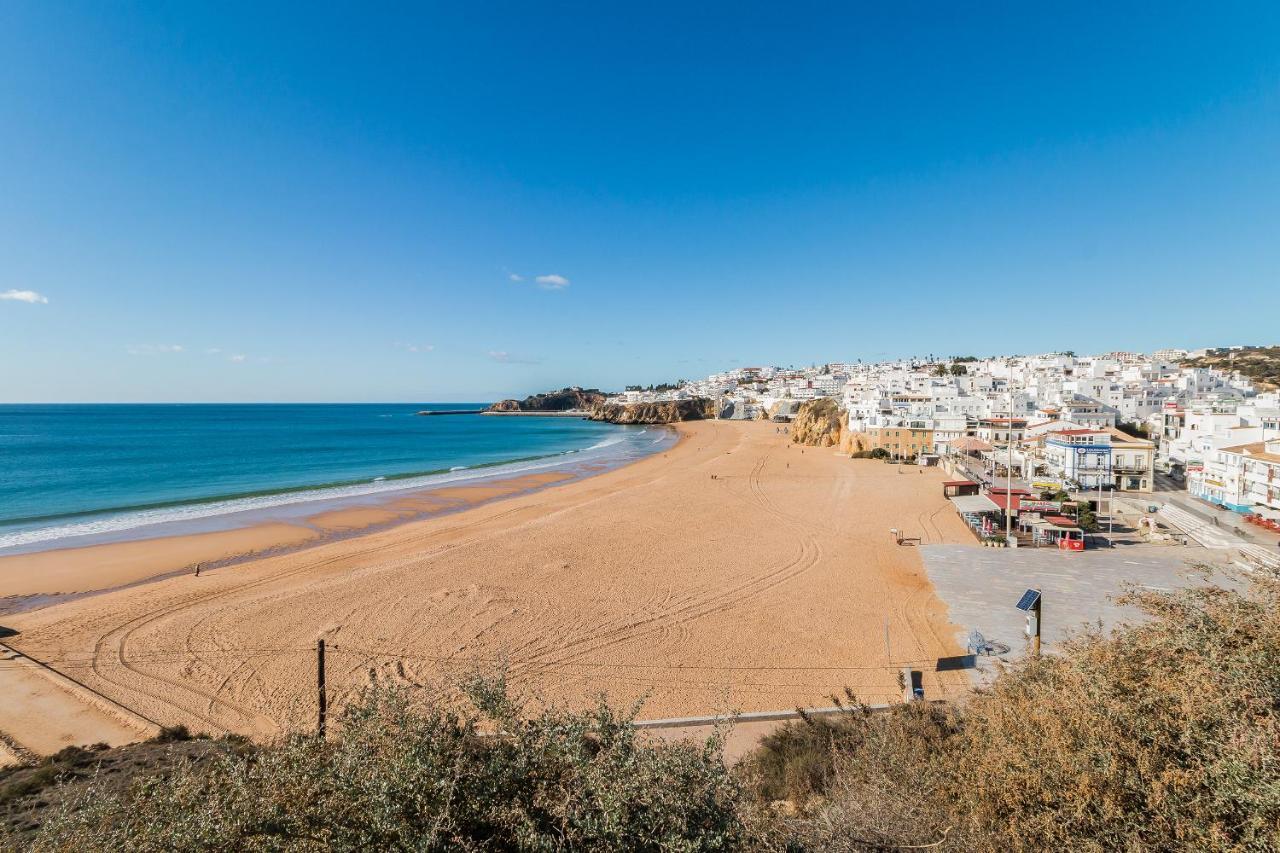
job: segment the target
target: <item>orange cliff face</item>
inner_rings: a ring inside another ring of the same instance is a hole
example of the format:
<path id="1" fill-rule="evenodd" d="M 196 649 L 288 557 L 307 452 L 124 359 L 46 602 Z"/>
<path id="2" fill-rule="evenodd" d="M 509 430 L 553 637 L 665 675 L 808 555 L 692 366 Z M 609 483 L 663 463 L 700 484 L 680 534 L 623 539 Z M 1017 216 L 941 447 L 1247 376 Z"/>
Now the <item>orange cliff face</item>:
<path id="1" fill-rule="evenodd" d="M 847 413 L 841 410 L 833 398 L 821 398 L 804 402 L 800 407 L 791 425 L 792 442 L 803 445 L 823 447 L 844 446 L 847 423 Z"/>
<path id="2" fill-rule="evenodd" d="M 624 404 L 602 404 L 593 408 L 589 419 L 619 424 L 665 424 L 686 421 L 711 419 L 715 417 L 715 409 L 713 401 L 706 398 L 699 397 L 685 400 Z"/>

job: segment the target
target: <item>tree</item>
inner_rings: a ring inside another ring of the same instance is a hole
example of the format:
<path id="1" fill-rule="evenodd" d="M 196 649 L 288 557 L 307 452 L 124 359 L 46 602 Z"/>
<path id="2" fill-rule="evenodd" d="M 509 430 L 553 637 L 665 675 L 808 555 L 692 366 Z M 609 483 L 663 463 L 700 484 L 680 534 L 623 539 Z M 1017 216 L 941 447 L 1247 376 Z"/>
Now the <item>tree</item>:
<path id="1" fill-rule="evenodd" d="M 1100 529 L 1097 520 L 1096 514 L 1087 501 L 1079 501 L 1075 504 L 1077 512 L 1077 521 L 1081 529 L 1085 532 L 1091 533 L 1096 532 Z"/>

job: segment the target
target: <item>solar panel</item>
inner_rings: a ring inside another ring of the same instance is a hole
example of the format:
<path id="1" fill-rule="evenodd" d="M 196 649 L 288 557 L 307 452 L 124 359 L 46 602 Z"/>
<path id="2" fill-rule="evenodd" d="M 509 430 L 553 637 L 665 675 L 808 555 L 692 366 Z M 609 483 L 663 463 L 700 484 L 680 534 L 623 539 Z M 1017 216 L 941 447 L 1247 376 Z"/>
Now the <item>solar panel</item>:
<path id="1" fill-rule="evenodd" d="M 1022 596 L 1016 606 L 1018 610 L 1029 611 L 1034 607 L 1041 597 L 1040 591 L 1035 589 L 1028 589 Z"/>

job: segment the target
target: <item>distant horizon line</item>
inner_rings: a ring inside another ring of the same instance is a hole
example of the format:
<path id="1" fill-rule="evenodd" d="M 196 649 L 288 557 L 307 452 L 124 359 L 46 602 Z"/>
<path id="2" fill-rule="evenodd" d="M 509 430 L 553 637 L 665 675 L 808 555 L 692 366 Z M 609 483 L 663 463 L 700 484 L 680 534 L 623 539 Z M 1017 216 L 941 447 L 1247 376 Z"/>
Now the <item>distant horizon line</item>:
<path id="1" fill-rule="evenodd" d="M 48 406 L 55 405 L 78 406 L 127 405 L 179 406 L 198 405 L 454 405 L 489 405 L 497 400 L 480 401 L 470 400 L 451 401 L 447 400 L 424 401 L 420 400 L 339 401 L 208 401 L 204 400 L 182 401 L 20 401 L 0 402 L 0 406 Z"/>

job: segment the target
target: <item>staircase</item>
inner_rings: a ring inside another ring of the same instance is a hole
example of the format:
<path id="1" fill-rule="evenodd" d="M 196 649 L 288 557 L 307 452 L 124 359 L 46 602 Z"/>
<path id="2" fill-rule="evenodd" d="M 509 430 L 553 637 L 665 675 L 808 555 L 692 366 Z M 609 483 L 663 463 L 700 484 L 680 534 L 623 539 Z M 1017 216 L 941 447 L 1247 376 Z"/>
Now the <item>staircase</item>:
<path id="1" fill-rule="evenodd" d="M 1239 545 L 1239 549 L 1242 556 L 1251 563 L 1259 567 L 1280 573 L 1280 551 L 1274 551 L 1257 544 L 1247 543 Z"/>
<path id="2" fill-rule="evenodd" d="M 1227 549 L 1241 545 L 1240 540 L 1229 531 L 1213 524 L 1188 511 L 1171 504 L 1165 504 L 1157 512 L 1158 517 L 1187 534 L 1191 539 L 1204 547 L 1214 549 Z"/>

